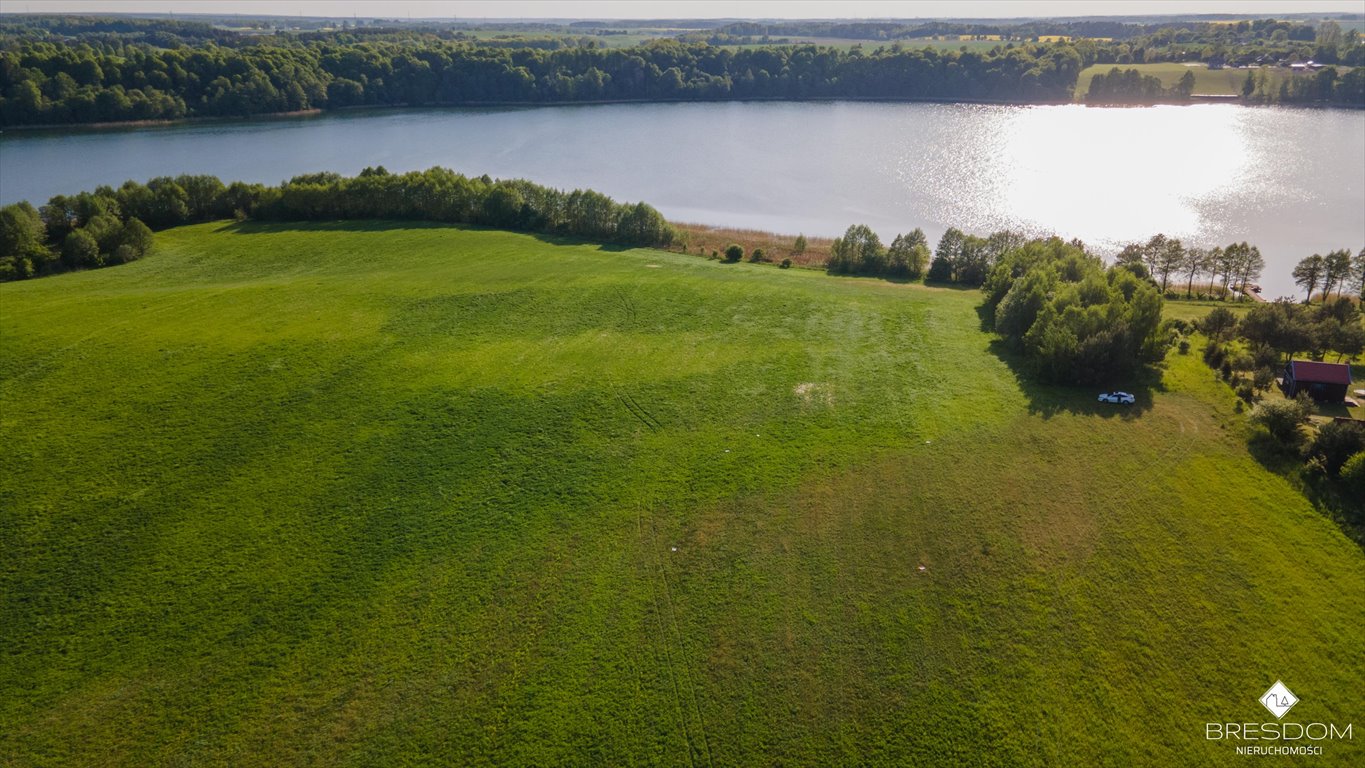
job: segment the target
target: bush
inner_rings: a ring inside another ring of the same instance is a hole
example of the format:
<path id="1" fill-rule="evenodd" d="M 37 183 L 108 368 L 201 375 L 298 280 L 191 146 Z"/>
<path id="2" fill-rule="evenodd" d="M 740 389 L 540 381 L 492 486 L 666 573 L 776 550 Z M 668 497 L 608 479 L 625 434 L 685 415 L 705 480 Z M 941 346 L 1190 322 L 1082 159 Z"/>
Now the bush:
<path id="1" fill-rule="evenodd" d="M 792 266 L 792 262 L 790 258 L 784 258 L 780 264 L 780 268 L 784 269 L 788 269 Z"/>
<path id="2" fill-rule="evenodd" d="M 1211 340 L 1205 347 L 1203 351 L 1203 360 L 1212 368 L 1218 369 L 1224 363 L 1226 356 L 1226 351 L 1222 345 Z"/>
<path id="3" fill-rule="evenodd" d="M 731 244 L 725 249 L 724 260 L 728 263 L 735 263 L 743 259 L 744 252 L 743 248 L 737 244 Z"/>
<path id="4" fill-rule="evenodd" d="M 1236 388 L 1235 392 L 1238 397 L 1249 404 L 1254 404 L 1259 398 L 1252 383 L 1243 380 Z"/>
<path id="5" fill-rule="evenodd" d="M 800 254 L 804 253 L 807 247 L 807 241 L 803 234 L 799 234 L 794 242 L 793 249 L 796 254 Z"/>
<path id="6" fill-rule="evenodd" d="M 1340 470 L 1339 476 L 1344 490 L 1352 494 L 1359 504 L 1365 504 L 1365 451 L 1361 451 L 1352 455 L 1345 461 Z"/>
<path id="7" fill-rule="evenodd" d="M 1328 475 L 1336 476 L 1348 459 L 1365 450 L 1365 427 L 1358 424 L 1334 421 L 1323 425 L 1318 431 L 1308 451 L 1309 457 L 1320 459 Z"/>
<path id="8" fill-rule="evenodd" d="M 1287 445 L 1298 445 L 1301 440 L 1300 425 L 1306 423 L 1311 412 L 1311 407 L 1304 402 L 1297 401 L 1278 401 L 1262 403 L 1255 408 L 1250 417 L 1252 423 L 1259 424 L 1265 427 L 1269 433 L 1281 443 Z"/>
<path id="9" fill-rule="evenodd" d="M 1191 346 L 1189 339 L 1182 338 L 1179 342 L 1178 347 L 1179 353 L 1183 355 L 1188 354 Z"/>
<path id="10" fill-rule="evenodd" d="M 765 256 L 764 251 L 760 248 L 755 248 L 750 255 L 750 261 L 754 263 L 759 263 L 765 261 Z"/>

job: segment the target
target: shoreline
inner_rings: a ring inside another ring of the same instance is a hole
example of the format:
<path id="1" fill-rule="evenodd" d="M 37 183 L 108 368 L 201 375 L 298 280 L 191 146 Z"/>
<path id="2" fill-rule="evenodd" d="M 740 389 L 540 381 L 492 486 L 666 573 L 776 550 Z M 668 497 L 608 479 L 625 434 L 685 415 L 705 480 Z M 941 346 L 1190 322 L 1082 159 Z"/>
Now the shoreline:
<path id="1" fill-rule="evenodd" d="M 1027 107 L 1036 106 L 1081 106 L 1091 108 L 1135 108 L 1161 106 L 1190 106 L 1214 104 L 1232 104 L 1240 106 L 1359 110 L 1349 105 L 1321 104 L 1274 104 L 1244 100 L 1240 97 L 1209 94 L 1193 94 L 1189 100 L 1166 100 L 1130 103 L 1087 103 L 1083 100 L 1052 100 L 1030 101 L 988 99 L 956 99 L 932 97 L 760 97 L 705 99 L 615 99 L 559 101 L 476 101 L 417 104 L 360 105 L 332 108 L 314 108 L 284 112 L 270 112 L 241 116 L 196 116 L 172 119 L 153 119 L 88 123 L 50 123 L 0 127 L 0 132 L 66 132 L 118 130 L 171 127 L 209 123 L 248 123 L 258 121 L 285 120 L 369 112 L 394 112 L 403 110 L 498 109 L 580 106 L 629 105 L 636 104 L 817 103 L 954 104 Z"/>

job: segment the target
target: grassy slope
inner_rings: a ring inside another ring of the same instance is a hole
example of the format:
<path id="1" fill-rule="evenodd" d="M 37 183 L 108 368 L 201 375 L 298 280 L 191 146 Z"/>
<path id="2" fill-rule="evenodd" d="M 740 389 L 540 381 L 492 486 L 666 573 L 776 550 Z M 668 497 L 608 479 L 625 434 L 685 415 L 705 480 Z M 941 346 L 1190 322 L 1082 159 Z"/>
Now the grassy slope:
<path id="1" fill-rule="evenodd" d="M 976 326 L 977 293 L 900 286 L 648 251 L 613 252 L 504 233 L 374 225 L 283 227 L 204 225 L 158 234 L 159 254 L 125 267 L 0 286 L 0 410 L 7 449 L 0 504 L 0 764 L 396 764 L 436 754 L 460 764 L 1038 763 L 1104 765 L 1237 762 L 1231 748 L 1202 741 L 1205 720 L 1265 720 L 1256 698 L 1277 677 L 1303 698 L 1290 719 L 1362 722 L 1363 555 L 1290 488 L 1248 458 L 1229 394 L 1193 356 L 1174 358 L 1161 386 L 1130 412 L 1094 406 L 1092 393 L 1042 389 L 1017 380 Z M 1361 755 L 1332 743 L 1333 758 Z"/>

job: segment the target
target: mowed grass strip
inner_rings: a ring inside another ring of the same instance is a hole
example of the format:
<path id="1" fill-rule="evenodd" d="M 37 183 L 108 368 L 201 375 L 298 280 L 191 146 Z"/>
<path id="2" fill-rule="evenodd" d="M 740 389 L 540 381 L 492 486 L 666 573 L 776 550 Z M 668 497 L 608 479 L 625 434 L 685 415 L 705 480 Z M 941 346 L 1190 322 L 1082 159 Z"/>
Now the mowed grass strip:
<path id="1" fill-rule="evenodd" d="M 1194 356 L 1172 356 L 1163 379 L 1130 410 L 1096 406 L 1093 392 L 1039 387 L 1016 375 L 978 326 L 979 295 L 487 231 L 377 223 L 287 226 L 209 224 L 159 233 L 157 254 L 128 266 L 0 286 L 0 424 L 7 448 L 0 509 L 0 763 L 21 765 L 508 764 L 1237 764 L 1232 746 L 1204 740 L 1204 721 L 1263 721 L 1258 695 L 1278 677 L 1301 697 L 1295 719 L 1362 722 L 1363 555 L 1288 486 L 1249 458 L 1231 395 Z M 1360 759 L 1355 741 L 1326 745 L 1333 760 Z"/>

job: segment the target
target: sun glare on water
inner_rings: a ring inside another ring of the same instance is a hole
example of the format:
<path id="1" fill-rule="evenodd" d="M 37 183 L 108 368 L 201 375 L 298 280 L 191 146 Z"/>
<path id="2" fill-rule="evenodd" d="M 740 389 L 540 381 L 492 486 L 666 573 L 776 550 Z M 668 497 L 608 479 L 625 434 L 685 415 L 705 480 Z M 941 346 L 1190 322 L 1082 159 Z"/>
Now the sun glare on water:
<path id="1" fill-rule="evenodd" d="M 1238 124 L 1236 110 L 1214 106 L 1130 109 L 1050 108 L 1011 111 L 997 134 L 999 181 L 997 200 L 1032 229 L 1066 231 L 1092 244 L 1112 246 L 1144 239 L 1159 231 L 1172 236 L 1188 236 L 1203 230 L 1199 204 L 1237 189 L 1250 162 L 1248 144 Z"/>

